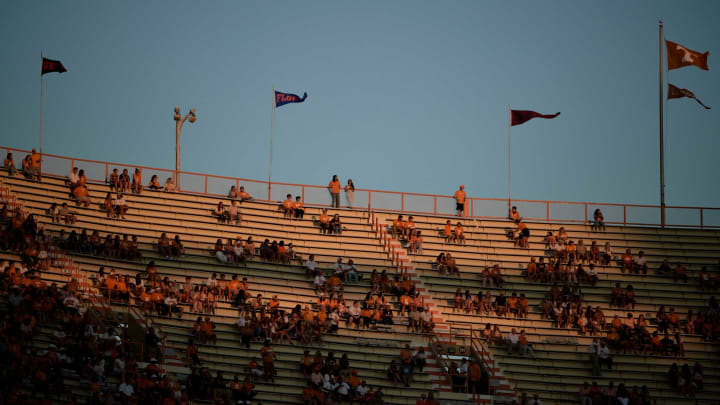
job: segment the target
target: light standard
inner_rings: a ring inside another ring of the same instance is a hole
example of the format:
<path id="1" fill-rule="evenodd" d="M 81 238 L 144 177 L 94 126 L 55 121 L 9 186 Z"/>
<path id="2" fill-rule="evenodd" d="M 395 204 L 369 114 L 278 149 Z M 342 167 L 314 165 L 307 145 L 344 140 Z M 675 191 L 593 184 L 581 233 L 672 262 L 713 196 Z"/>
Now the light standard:
<path id="1" fill-rule="evenodd" d="M 184 122 L 189 118 L 191 124 L 196 121 L 195 108 L 191 109 L 189 113 L 182 118 L 181 117 L 179 108 L 176 106 L 174 110 L 174 119 L 176 123 L 176 156 L 175 175 L 175 179 L 176 187 L 180 190 L 180 180 L 179 176 L 180 170 L 180 135 L 182 127 Z"/>

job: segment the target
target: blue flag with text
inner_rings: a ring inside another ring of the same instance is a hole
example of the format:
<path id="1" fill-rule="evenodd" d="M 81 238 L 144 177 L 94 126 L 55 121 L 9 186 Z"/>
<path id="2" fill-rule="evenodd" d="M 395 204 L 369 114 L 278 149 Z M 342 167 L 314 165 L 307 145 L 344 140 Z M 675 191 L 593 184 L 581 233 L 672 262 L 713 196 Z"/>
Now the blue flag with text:
<path id="1" fill-rule="evenodd" d="M 302 97 L 294 94 L 286 93 L 275 91 L 275 107 L 279 107 L 286 104 L 291 103 L 299 103 L 304 102 L 307 97 L 307 93 L 304 93 Z"/>

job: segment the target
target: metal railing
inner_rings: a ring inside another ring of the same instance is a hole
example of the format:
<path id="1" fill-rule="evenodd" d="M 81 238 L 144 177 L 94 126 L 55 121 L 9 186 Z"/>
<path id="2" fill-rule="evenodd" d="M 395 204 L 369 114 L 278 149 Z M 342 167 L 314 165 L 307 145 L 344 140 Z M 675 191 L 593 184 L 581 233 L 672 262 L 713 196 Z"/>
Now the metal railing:
<path id="1" fill-rule="evenodd" d="M 245 191 L 259 201 L 276 202 L 284 200 L 286 194 L 300 196 L 307 206 L 330 207 L 330 197 L 327 186 L 274 182 L 181 171 L 75 158 L 49 154 L 42 154 L 42 171 L 44 175 L 67 176 L 73 167 L 83 168 L 89 181 L 95 183 L 105 183 L 114 168 L 127 169 L 131 174 L 136 167 L 142 170 L 142 184 L 148 184 L 152 175 L 158 175 L 161 185 L 167 177 L 179 178 L 182 192 L 217 197 L 226 197 L 231 186 L 245 186 Z M 592 220 L 594 210 L 600 208 L 603 212 L 606 224 L 632 226 L 661 226 L 661 207 L 657 205 L 530 200 L 511 200 L 511 205 L 516 205 L 526 220 L 565 223 L 587 223 Z M 455 216 L 455 201 L 452 196 L 367 189 L 355 189 L 355 209 L 424 215 Z M 720 207 L 666 206 L 666 227 L 720 229 Z M 506 219 L 508 212 L 508 199 L 470 197 L 465 204 L 467 217 L 481 219 Z M 28 151 L 14 148 L 0 147 L 0 153 L 7 152 L 29 153 Z M 23 156 L 18 155 L 15 160 L 20 163 Z"/>

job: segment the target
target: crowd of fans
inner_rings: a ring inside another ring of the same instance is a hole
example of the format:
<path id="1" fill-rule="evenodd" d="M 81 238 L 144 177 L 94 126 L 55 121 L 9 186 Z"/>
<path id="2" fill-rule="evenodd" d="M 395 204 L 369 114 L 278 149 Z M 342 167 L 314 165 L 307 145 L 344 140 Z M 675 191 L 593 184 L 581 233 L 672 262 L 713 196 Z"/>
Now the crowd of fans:
<path id="1" fill-rule="evenodd" d="M 579 401 L 580 405 L 606 404 L 631 405 L 652 405 L 656 403 L 654 398 L 651 395 L 646 385 L 639 386 L 635 385 L 630 389 L 623 383 L 618 384 L 616 388 L 613 381 L 609 382 L 607 387 L 601 387 L 595 380 L 591 384 L 585 381 L 578 391 Z"/>

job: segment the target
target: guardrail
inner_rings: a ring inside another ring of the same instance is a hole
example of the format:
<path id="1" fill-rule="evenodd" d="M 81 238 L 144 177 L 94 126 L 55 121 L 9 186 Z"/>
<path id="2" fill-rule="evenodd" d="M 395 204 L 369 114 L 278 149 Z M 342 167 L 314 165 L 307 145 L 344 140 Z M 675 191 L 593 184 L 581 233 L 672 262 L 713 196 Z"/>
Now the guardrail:
<path id="1" fill-rule="evenodd" d="M 299 195 L 307 206 L 330 207 L 330 197 L 326 186 L 274 182 L 180 171 L 68 157 L 50 154 L 42 154 L 42 171 L 44 175 L 67 176 L 73 167 L 84 169 L 88 180 L 95 183 L 105 183 L 113 168 L 126 169 L 131 173 L 137 168 L 141 169 L 143 184 L 148 184 L 152 175 L 158 175 L 162 184 L 167 177 L 180 179 L 181 192 L 217 197 L 226 197 L 231 186 L 244 186 L 246 191 L 259 201 L 275 202 L 284 200 L 286 194 Z M 661 207 L 657 205 L 581 202 L 532 200 L 510 200 L 511 205 L 516 205 L 526 220 L 565 223 L 587 223 L 591 220 L 595 209 L 602 209 L 606 224 L 630 226 L 661 226 Z M 455 201 L 452 196 L 367 189 L 355 189 L 355 209 L 423 215 L 455 216 Z M 666 227 L 720 229 L 720 207 L 702 207 L 666 206 Z M 508 199 L 469 197 L 465 203 L 467 218 L 488 219 L 506 219 L 508 212 Z M 26 155 L 30 151 L 0 146 L 0 153 L 15 152 Z M 21 162 L 24 156 L 16 156 L 16 162 Z"/>

